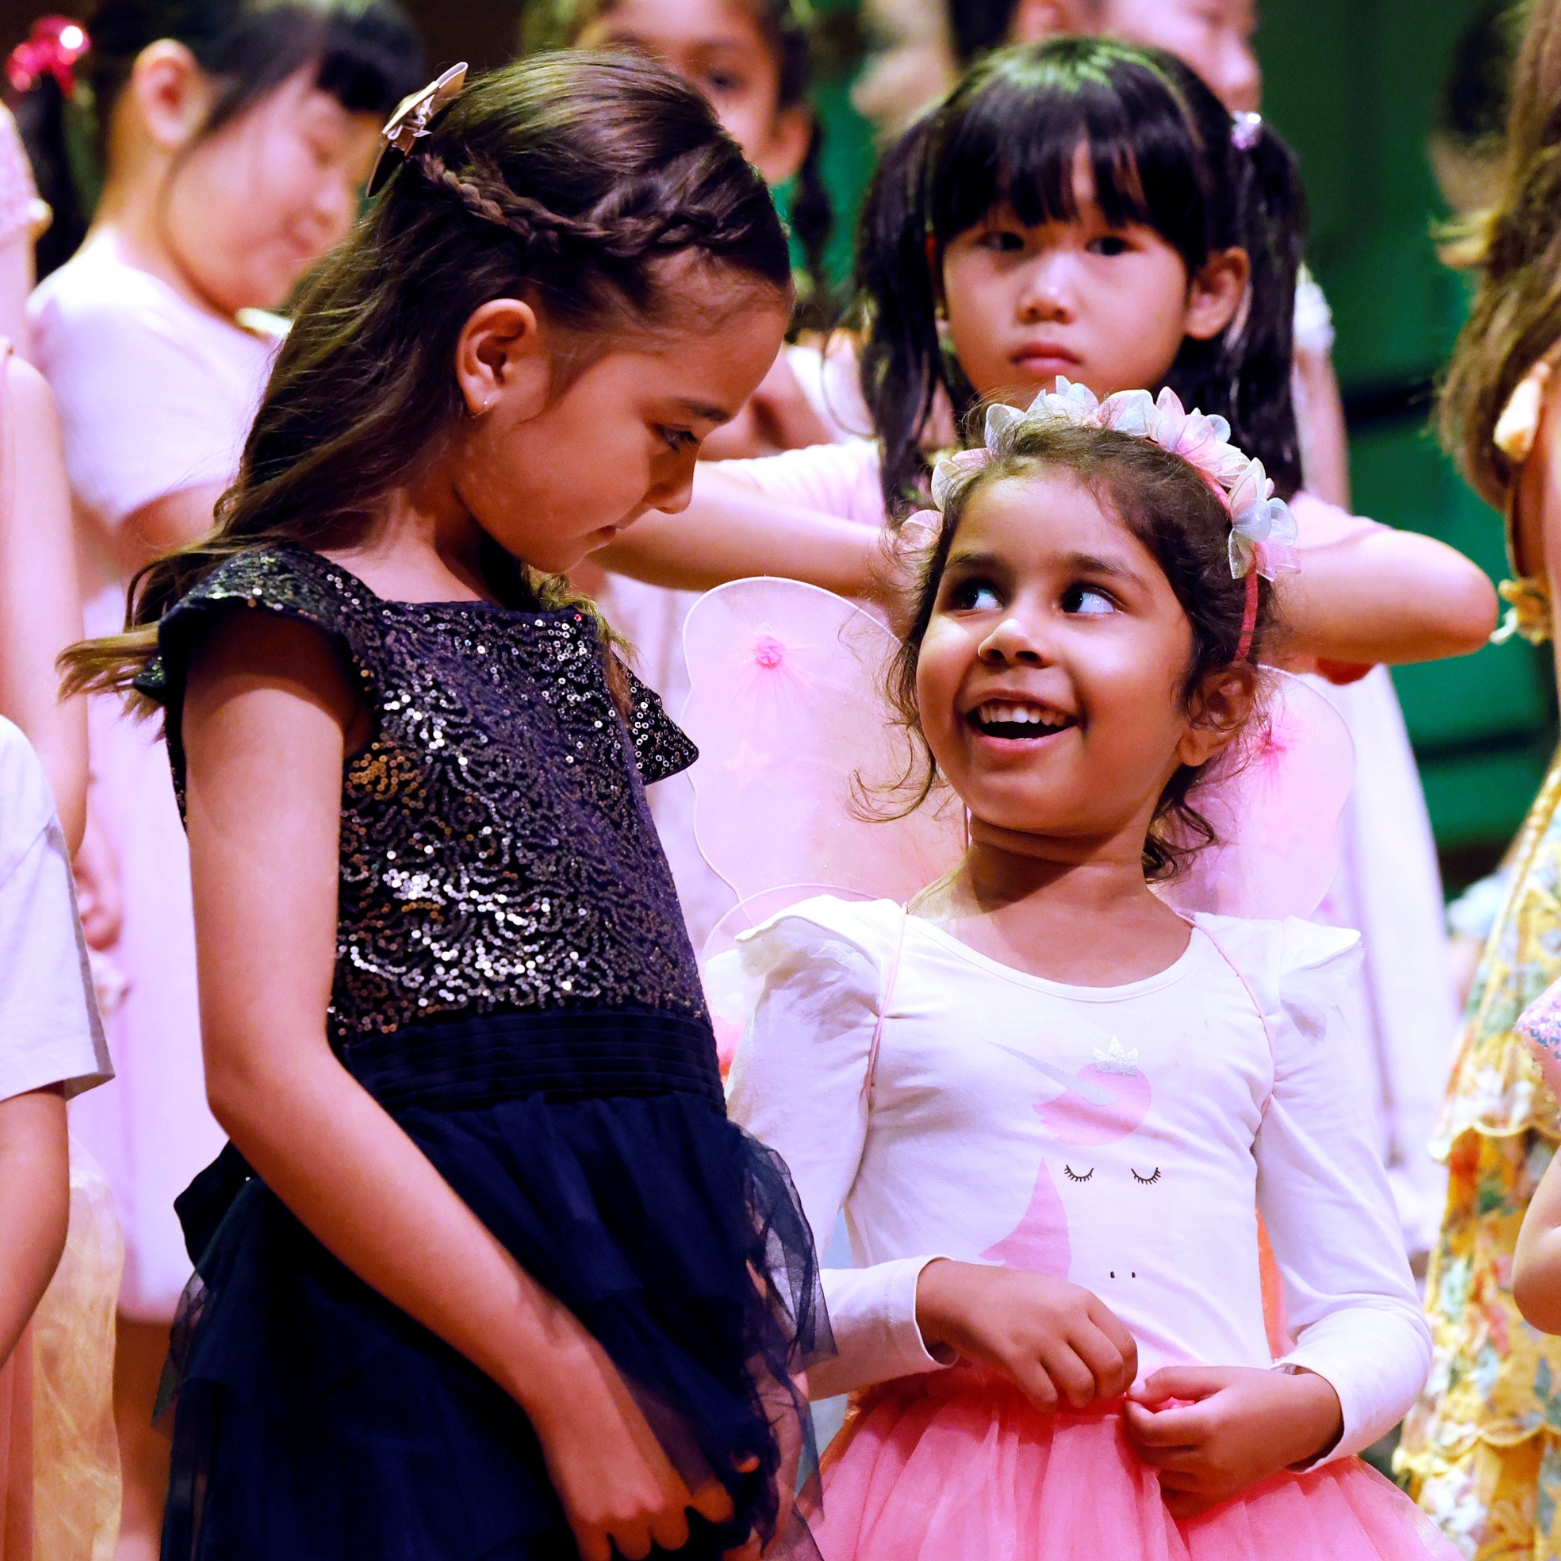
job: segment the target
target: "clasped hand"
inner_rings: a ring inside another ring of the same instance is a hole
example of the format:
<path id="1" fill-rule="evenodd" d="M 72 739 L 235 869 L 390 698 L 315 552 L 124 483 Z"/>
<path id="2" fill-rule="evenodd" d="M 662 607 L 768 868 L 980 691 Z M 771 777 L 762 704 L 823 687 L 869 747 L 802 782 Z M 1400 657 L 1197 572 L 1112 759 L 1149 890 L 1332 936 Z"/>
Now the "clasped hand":
<path id="1" fill-rule="evenodd" d="M 1044 1412 L 1128 1396 L 1125 1414 L 1128 1436 L 1141 1459 L 1157 1472 L 1169 1511 L 1178 1519 L 1193 1518 L 1273 1474 L 1316 1458 L 1332 1447 L 1342 1432 L 1342 1411 L 1334 1388 L 1314 1373 L 1238 1367 L 1176 1367 L 1159 1370 L 1136 1388 L 1137 1346 L 1124 1324 L 1092 1292 L 1066 1281 L 1001 1268 L 938 1259 L 922 1270 L 917 1293 L 917 1318 L 925 1344 L 935 1354 L 948 1351 L 1001 1369 Z"/>

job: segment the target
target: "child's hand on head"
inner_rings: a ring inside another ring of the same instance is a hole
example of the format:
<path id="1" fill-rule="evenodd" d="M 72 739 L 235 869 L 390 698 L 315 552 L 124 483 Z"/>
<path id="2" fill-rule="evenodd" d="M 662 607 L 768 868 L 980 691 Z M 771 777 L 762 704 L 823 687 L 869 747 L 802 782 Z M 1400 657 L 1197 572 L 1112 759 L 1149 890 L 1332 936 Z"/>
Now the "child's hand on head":
<path id="1" fill-rule="evenodd" d="M 1145 1463 L 1156 1469 L 1169 1511 L 1177 1520 L 1195 1517 L 1275 1473 L 1309 1462 L 1331 1449 L 1342 1432 L 1343 1416 L 1337 1393 L 1325 1379 L 1311 1371 L 1291 1372 L 1263 1368 L 1190 1366 L 1161 1369 L 1132 1391 L 1125 1412 L 1128 1437 Z"/>
<path id="2" fill-rule="evenodd" d="M 996 1367 L 1010 1377 L 1041 1410 L 1082 1409 L 1099 1400 L 1115 1399 L 1127 1392 L 1137 1374 L 1136 1344 L 1124 1324 L 1092 1292 L 1064 1280 L 998 1267 L 937 1259 L 921 1271 L 917 1292 L 917 1322 L 928 1350 L 936 1355 L 949 1352 Z"/>

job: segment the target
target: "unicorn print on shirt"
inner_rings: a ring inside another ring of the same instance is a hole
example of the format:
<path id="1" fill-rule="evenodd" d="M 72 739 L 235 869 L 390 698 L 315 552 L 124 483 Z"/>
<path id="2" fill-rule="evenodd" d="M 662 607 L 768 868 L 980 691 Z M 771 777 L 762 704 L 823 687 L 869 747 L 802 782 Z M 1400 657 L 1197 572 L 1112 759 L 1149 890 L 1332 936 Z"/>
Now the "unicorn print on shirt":
<path id="1" fill-rule="evenodd" d="M 980 1254 L 982 1259 L 1020 1270 L 1066 1279 L 1097 1292 L 1109 1304 L 1112 1294 L 1166 1259 L 1174 1224 L 1174 1177 L 1168 1177 L 1167 1142 L 1146 1125 L 1154 1098 L 1149 1078 L 1138 1066 L 1139 1048 L 1125 1049 L 1114 1035 L 1106 1048 L 1091 1046 L 1095 1061 L 1072 1074 L 1007 1047 L 1063 1086 L 1061 1092 L 1033 1107 L 1043 1123 L 1046 1147 L 1027 1209 L 1013 1232 Z"/>

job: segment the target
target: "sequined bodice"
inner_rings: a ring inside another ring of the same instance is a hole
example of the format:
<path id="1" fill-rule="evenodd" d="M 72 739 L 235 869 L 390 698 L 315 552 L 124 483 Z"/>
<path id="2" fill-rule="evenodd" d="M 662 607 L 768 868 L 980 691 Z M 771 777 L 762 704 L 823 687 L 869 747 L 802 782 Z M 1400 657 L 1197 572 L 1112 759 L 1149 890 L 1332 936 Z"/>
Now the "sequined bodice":
<path id="1" fill-rule="evenodd" d="M 303 548 L 284 546 L 230 559 L 184 598 L 162 621 L 162 657 L 142 685 L 167 705 L 170 752 L 182 805 L 183 765 L 178 722 L 187 656 L 214 610 L 247 605 L 316 623 L 344 649 L 374 719 L 373 740 L 345 766 L 342 800 L 337 959 L 330 1022 L 339 1044 L 444 1015 L 639 1005 L 702 1018 L 702 992 L 669 873 L 648 813 L 642 785 L 685 769 L 696 753 L 651 692 L 633 680 L 627 723 L 610 694 L 596 624 L 581 611 L 521 611 L 479 602 L 412 604 L 382 600 L 349 573 Z"/>

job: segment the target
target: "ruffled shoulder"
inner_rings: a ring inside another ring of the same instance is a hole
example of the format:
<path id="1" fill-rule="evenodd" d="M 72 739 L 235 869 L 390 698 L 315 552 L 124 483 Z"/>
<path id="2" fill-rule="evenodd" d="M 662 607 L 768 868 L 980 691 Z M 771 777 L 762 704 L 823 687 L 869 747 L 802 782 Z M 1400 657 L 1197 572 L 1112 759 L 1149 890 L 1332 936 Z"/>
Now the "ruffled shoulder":
<path id="1" fill-rule="evenodd" d="M 876 992 L 878 976 L 886 969 L 899 941 L 904 910 L 892 900 L 848 900 L 832 895 L 820 895 L 787 908 L 739 938 L 739 951 L 745 973 L 759 977 L 773 967 L 802 957 L 828 956 L 872 975 Z"/>
<path id="2" fill-rule="evenodd" d="M 176 787 L 182 794 L 183 766 L 180 721 L 190 659 L 218 616 L 240 608 L 265 611 L 310 624 L 327 635 L 339 649 L 371 705 L 378 689 L 383 630 L 372 607 L 372 594 L 354 577 L 307 548 L 285 545 L 242 553 L 222 562 L 163 615 L 158 629 L 159 653 L 134 683 L 138 692 L 162 705 Z"/>
<path id="3" fill-rule="evenodd" d="M 870 1006 L 876 1014 L 885 971 L 900 934 L 901 908 L 892 900 L 850 901 L 824 894 L 795 904 L 740 936 L 736 947 L 705 962 L 702 975 L 724 1065 L 729 1062 L 738 1040 L 748 1028 L 767 989 L 802 984 L 819 1002 Z"/>
<path id="4" fill-rule="evenodd" d="M 1354 930 L 1331 927 L 1293 917 L 1280 921 L 1262 921 L 1198 913 L 1194 920 L 1241 977 L 1262 1012 L 1277 1066 L 1282 1070 L 1289 1045 L 1321 1038 L 1330 1016 L 1343 1008 L 1352 988 L 1362 979 L 1363 950 L 1361 935 Z"/>

